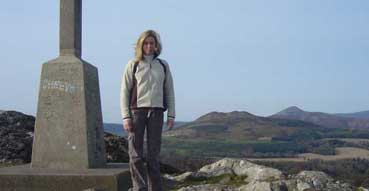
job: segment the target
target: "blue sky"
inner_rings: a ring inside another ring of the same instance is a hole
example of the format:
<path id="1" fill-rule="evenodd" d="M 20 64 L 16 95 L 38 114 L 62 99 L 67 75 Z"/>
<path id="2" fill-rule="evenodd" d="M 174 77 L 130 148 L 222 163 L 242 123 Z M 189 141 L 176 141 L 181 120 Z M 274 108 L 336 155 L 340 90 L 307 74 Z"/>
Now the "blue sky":
<path id="1" fill-rule="evenodd" d="M 133 55 L 133 46 L 140 33 L 147 29 L 153 29 L 160 33 L 164 48 L 162 57 L 169 62 L 174 79 L 176 99 L 177 120 L 190 121 L 211 111 L 247 111 L 257 115 L 267 116 L 294 104 L 308 111 L 337 112 L 342 113 L 369 110 L 369 1 L 365 0 L 226 0 L 204 0 L 200 1 L 190 0 L 184 1 L 168 0 L 148 1 L 144 0 L 130 1 L 109 0 L 111 1 L 83 1 L 83 58 L 99 69 L 100 86 L 103 116 L 105 122 L 120 122 L 119 94 L 121 77 L 125 64 Z M 0 97 L 0 110 L 16 110 L 35 115 L 36 111 L 38 90 L 42 63 L 58 56 L 59 8 L 59 0 L 37 1 L 20 0 L 2 2 L 0 9 L 0 54 L 1 62 L 0 79 L 2 83 Z"/>

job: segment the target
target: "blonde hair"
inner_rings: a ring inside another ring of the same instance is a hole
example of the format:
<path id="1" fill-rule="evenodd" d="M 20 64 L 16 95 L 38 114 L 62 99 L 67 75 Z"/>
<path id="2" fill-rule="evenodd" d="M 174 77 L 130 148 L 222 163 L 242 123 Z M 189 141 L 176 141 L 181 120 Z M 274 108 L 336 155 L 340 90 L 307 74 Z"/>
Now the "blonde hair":
<path id="1" fill-rule="evenodd" d="M 138 62 L 144 59 L 143 46 L 144 40 L 148 37 L 152 37 L 155 39 L 156 45 L 154 56 L 154 58 L 158 57 L 160 54 L 162 50 L 162 45 L 160 41 L 160 37 L 158 33 L 153 30 L 148 30 L 146 31 L 145 31 L 141 34 L 136 43 L 135 50 L 135 62 L 139 63 Z"/>

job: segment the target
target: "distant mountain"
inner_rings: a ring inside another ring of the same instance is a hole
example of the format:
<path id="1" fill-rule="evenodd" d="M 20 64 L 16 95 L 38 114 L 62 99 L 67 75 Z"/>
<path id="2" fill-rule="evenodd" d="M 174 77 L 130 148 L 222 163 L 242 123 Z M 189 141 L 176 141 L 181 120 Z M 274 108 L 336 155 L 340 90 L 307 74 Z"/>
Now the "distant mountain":
<path id="1" fill-rule="evenodd" d="M 281 111 L 274 115 L 283 116 L 300 117 L 305 115 L 306 113 L 305 111 L 301 109 L 296 106 L 290 106 L 292 107 L 288 107 L 288 108 Z"/>
<path id="2" fill-rule="evenodd" d="M 123 126 L 122 124 L 110 123 L 105 123 L 103 124 L 105 132 L 108 132 L 115 135 L 122 136 L 126 136 L 126 132 L 123 130 Z"/>
<path id="3" fill-rule="evenodd" d="M 313 123 L 324 127 L 331 128 L 344 128 L 365 129 L 369 129 L 369 119 L 365 119 L 359 118 L 349 117 L 349 115 L 356 115 L 357 117 L 357 114 L 345 114 L 346 116 L 331 114 L 320 112 L 311 112 L 305 111 L 295 106 L 293 106 L 285 109 L 269 117 L 272 117 L 270 118 L 286 119 L 301 120 L 307 122 Z"/>
<path id="4" fill-rule="evenodd" d="M 344 117 L 347 117 L 361 119 L 368 119 L 369 121 L 369 109 L 368 111 L 364 111 L 352 113 L 337 113 L 333 115 Z"/>
<path id="5" fill-rule="evenodd" d="M 259 117 L 245 111 L 235 111 L 227 113 L 221 112 L 211 112 L 200 117 L 193 122 L 198 123 L 204 123 L 208 122 L 215 123 L 223 123 L 231 125 L 231 124 L 235 124 L 239 122 L 241 122 L 245 120 L 257 120 Z"/>
<path id="6" fill-rule="evenodd" d="M 196 140 L 223 140 L 225 139 L 234 141 L 237 140 L 270 140 L 274 137 L 283 137 L 296 134 L 303 132 L 324 129 L 318 125 L 308 122 L 297 120 L 283 119 L 263 117 L 256 116 L 244 111 L 234 111 L 229 113 L 219 112 L 212 112 L 204 115 L 192 122 L 186 124 L 180 128 L 165 132 L 163 136 L 181 138 Z"/>

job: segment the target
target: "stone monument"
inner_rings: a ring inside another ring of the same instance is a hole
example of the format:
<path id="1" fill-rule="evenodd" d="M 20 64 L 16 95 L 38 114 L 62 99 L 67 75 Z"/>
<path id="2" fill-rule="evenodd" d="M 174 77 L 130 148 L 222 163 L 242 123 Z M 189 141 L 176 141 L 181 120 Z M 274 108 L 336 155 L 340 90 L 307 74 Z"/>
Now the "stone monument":
<path id="1" fill-rule="evenodd" d="M 98 74 L 97 68 L 81 59 L 82 47 L 81 37 L 82 27 L 82 0 L 60 0 L 60 56 L 43 64 L 39 89 L 38 105 L 34 136 L 31 164 L 9 167 L 0 169 L 0 190 L 35 191 L 78 191 L 93 188 L 115 191 L 126 190 L 131 185 L 129 168 L 127 163 L 115 164 L 106 164 L 106 156 L 100 98 Z"/>
<path id="2" fill-rule="evenodd" d="M 40 83 L 37 114 L 35 126 L 35 133 L 32 156 L 31 166 L 37 168 L 74 169 L 104 167 L 105 163 L 105 147 L 103 139 L 103 130 L 98 75 L 97 68 L 81 59 L 81 47 L 82 11 L 81 0 L 60 0 L 60 57 L 43 64 Z"/>

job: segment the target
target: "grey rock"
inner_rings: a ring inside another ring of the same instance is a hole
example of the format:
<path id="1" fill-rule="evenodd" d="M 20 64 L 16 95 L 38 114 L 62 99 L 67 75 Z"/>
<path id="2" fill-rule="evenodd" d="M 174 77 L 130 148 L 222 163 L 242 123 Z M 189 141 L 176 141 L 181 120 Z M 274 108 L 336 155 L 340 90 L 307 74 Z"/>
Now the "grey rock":
<path id="1" fill-rule="evenodd" d="M 298 174 L 297 174 L 296 178 L 302 182 L 308 182 L 316 188 L 320 189 L 321 188 L 325 186 L 328 182 L 333 182 L 333 179 L 326 174 L 326 173 L 319 171 L 302 171 Z"/>
<path id="2" fill-rule="evenodd" d="M 201 168 L 198 172 L 204 173 L 207 177 L 220 175 L 228 173 L 237 175 L 239 176 L 244 175 L 248 176 L 246 181 L 252 182 L 251 181 L 279 180 L 284 178 L 282 172 L 276 169 L 271 168 L 249 162 L 250 161 L 239 159 L 225 158 L 212 164 L 207 165 Z"/>
<path id="3" fill-rule="evenodd" d="M 239 190 L 242 191 L 275 191 L 271 189 L 271 184 L 270 182 L 260 181 L 262 182 L 258 181 L 254 181 L 252 182 L 251 182 L 246 185 L 240 187 Z"/>
<path id="4" fill-rule="evenodd" d="M 166 178 L 171 179 L 169 180 L 174 180 L 180 182 L 182 182 L 186 180 L 190 177 L 193 176 L 194 173 L 192 172 L 186 172 L 177 176 L 174 176 L 166 175 Z"/>
<path id="5" fill-rule="evenodd" d="M 323 172 L 317 171 L 302 171 L 296 175 L 291 177 L 290 179 L 285 181 L 288 186 L 289 190 L 304 191 L 308 190 L 329 191 L 353 191 L 354 187 L 346 183 L 342 183 L 338 181 L 334 181 L 333 179 Z"/>
<path id="6" fill-rule="evenodd" d="M 317 171 L 302 171 L 296 175 L 283 176 L 279 170 L 252 163 L 246 160 L 227 158 L 225 158 L 216 162 L 202 167 L 198 172 L 187 172 L 174 177 L 167 176 L 175 181 L 180 182 L 186 181 L 189 177 L 209 177 L 218 176 L 224 174 L 231 174 L 239 176 L 247 176 L 244 184 L 237 187 L 228 185 L 229 180 L 225 179 L 213 184 L 194 185 L 181 188 L 180 191 L 211 191 L 215 190 L 254 191 L 326 191 L 353 191 L 354 187 L 349 184 L 338 181 L 335 181 L 329 176 L 323 172 Z"/>

